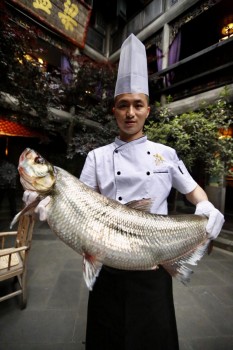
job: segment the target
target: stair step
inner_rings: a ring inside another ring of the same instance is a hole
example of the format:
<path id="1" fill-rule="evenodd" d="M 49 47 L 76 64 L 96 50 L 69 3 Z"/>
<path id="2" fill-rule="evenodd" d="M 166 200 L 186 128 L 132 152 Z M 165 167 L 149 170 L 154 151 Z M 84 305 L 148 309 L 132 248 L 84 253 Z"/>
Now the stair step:
<path id="1" fill-rule="evenodd" d="M 232 252 L 233 252 L 233 232 L 231 231 L 226 230 L 222 230 L 218 237 L 214 241 L 214 246 L 227 251 Z"/>

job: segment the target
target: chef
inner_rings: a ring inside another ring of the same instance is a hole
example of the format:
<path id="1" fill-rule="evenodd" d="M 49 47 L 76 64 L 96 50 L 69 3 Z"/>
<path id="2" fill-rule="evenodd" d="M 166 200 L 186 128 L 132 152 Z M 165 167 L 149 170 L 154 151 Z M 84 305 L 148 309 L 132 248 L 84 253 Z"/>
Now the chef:
<path id="1" fill-rule="evenodd" d="M 119 135 L 111 144 L 95 149 L 88 154 L 81 175 L 80 180 L 96 191 L 123 204 L 132 201 L 151 198 L 152 204 L 148 209 L 151 213 L 162 214 L 167 214 L 167 198 L 172 187 L 184 194 L 189 201 L 196 206 L 195 214 L 207 216 L 208 220 L 206 230 L 210 239 L 216 238 L 220 232 L 225 218 L 209 201 L 205 192 L 190 175 L 182 161 L 178 157 L 175 150 L 167 146 L 149 141 L 143 132 L 143 126 L 150 113 L 146 51 L 141 41 L 131 34 L 122 45 L 114 98 L 114 106 L 113 111 L 119 130 Z M 173 298 L 172 283 L 172 276 L 161 266 L 151 271 L 125 271 L 103 266 L 92 290 L 89 294 L 86 336 L 86 350 L 179 350 L 179 345 Z M 41 201 L 36 209 L 41 220 L 46 220 L 46 206 L 49 201 L 48 197 Z M 28 203 L 33 200 L 29 191 L 25 191 L 24 200 Z"/>
<path id="2" fill-rule="evenodd" d="M 206 194 L 191 176 L 183 163 L 178 157 L 175 150 L 167 146 L 149 141 L 143 132 L 143 126 L 150 113 L 149 101 L 147 63 L 145 47 L 132 33 L 122 45 L 114 98 L 114 106 L 113 111 L 119 130 L 119 135 L 111 144 L 95 149 L 88 154 L 81 175 L 80 180 L 96 191 L 123 204 L 148 197 L 153 201 L 149 211 L 158 214 L 167 214 L 167 199 L 172 187 L 185 195 L 188 200 L 196 206 L 196 214 L 205 215 L 210 218 L 206 228 L 210 238 L 216 238 L 220 231 L 224 221 L 223 215 L 209 202 Z M 168 272 L 161 267 L 151 271 L 123 271 L 104 266 L 101 271 L 92 290 L 89 295 L 86 338 L 86 350 L 175 350 L 179 348 L 172 289 L 172 279 Z"/>

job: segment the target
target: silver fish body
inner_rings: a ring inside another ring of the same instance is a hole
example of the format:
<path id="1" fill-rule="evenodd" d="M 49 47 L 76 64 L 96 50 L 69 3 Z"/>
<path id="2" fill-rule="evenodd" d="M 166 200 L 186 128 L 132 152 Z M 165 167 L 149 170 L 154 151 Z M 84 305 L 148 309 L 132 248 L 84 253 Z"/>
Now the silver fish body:
<path id="1" fill-rule="evenodd" d="M 119 269 L 130 270 L 143 270 L 154 269 L 162 265 L 174 276 L 180 276 L 181 280 L 186 281 L 191 271 L 184 264 L 195 264 L 204 254 L 209 242 L 206 232 L 207 219 L 196 215 L 184 215 L 162 216 L 135 209 L 137 203 L 132 202 L 127 206 L 105 197 L 89 188 L 75 177 L 63 169 L 55 167 L 56 178 L 50 191 L 45 192 L 51 197 L 48 207 L 47 220 L 52 231 L 69 246 L 84 257 L 84 275 L 87 285 L 91 289 L 100 268 L 102 264 Z M 22 171 L 21 163 L 21 179 L 25 177 L 26 170 Z M 21 181 L 25 187 L 25 182 Z M 21 156 L 25 160 L 25 157 Z"/>

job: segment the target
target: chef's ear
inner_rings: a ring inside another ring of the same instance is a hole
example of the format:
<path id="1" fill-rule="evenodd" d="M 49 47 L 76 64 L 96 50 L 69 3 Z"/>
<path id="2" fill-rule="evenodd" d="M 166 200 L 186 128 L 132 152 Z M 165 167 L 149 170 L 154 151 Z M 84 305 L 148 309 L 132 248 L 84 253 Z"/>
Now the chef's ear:
<path id="1" fill-rule="evenodd" d="M 115 107 L 112 107 L 112 114 L 115 114 Z"/>
<path id="2" fill-rule="evenodd" d="M 150 115 L 150 110 L 151 110 L 150 106 L 148 106 L 148 111 L 146 119 L 147 117 L 148 119 L 149 113 Z"/>

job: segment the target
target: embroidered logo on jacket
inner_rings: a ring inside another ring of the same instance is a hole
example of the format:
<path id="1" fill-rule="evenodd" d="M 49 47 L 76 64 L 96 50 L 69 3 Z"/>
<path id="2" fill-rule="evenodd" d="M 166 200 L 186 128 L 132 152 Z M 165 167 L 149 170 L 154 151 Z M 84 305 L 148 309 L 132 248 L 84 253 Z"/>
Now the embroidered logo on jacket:
<path id="1" fill-rule="evenodd" d="M 164 162 L 164 158 L 159 154 L 157 153 L 152 156 L 155 158 L 155 162 L 156 166 L 160 165 Z"/>

